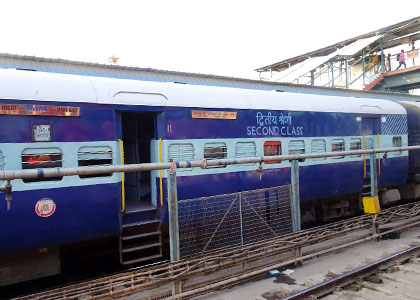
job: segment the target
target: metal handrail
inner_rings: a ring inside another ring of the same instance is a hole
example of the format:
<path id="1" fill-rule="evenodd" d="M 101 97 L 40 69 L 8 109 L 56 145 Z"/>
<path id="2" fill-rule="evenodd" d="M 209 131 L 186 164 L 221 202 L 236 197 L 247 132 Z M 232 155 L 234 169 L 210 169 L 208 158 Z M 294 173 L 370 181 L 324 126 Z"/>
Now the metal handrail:
<path id="1" fill-rule="evenodd" d="M 321 153 L 301 154 L 253 157 L 229 159 L 221 159 L 209 160 L 203 159 L 195 161 L 168 162 L 166 163 L 150 163 L 119 165 L 97 166 L 91 166 L 67 168 L 49 168 L 25 170 L 6 170 L 0 171 L 0 180 L 29 179 L 81 175 L 87 175 L 102 174 L 120 172 L 135 172 L 142 171 L 161 170 L 179 168 L 193 168 L 198 167 L 203 169 L 214 166 L 224 166 L 238 164 L 260 163 L 269 162 L 279 162 L 287 160 L 300 160 L 305 159 L 357 155 L 396 152 L 416 150 L 420 150 L 420 146 L 408 146 L 404 147 L 398 147 L 364 150 L 340 151 Z"/>

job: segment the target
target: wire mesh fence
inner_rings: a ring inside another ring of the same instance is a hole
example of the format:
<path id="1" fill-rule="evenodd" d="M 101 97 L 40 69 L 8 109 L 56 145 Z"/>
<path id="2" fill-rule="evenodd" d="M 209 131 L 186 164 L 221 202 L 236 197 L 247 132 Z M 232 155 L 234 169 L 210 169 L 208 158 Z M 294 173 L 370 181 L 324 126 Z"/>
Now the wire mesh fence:
<path id="1" fill-rule="evenodd" d="M 178 201 L 179 221 L 180 253 L 182 258 L 197 256 L 219 249 L 252 243 L 287 233 L 292 232 L 292 217 L 290 199 L 290 185 L 281 186 L 256 190 L 184 200 Z"/>

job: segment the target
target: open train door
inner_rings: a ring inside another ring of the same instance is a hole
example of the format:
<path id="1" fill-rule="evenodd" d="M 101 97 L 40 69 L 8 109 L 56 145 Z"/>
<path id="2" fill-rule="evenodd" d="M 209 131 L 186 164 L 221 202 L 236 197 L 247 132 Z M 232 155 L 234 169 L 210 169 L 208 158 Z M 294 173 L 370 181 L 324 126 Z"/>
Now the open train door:
<path id="1" fill-rule="evenodd" d="M 155 139 L 155 133 L 156 113 L 142 112 L 124 112 L 122 115 L 122 134 L 124 145 L 124 164 L 130 164 L 151 163 L 151 152 L 150 154 L 151 141 Z M 125 195 L 126 207 L 128 210 L 138 208 L 148 207 L 152 205 L 151 192 L 151 171 L 143 171 L 141 172 L 133 172 L 125 173 Z"/>

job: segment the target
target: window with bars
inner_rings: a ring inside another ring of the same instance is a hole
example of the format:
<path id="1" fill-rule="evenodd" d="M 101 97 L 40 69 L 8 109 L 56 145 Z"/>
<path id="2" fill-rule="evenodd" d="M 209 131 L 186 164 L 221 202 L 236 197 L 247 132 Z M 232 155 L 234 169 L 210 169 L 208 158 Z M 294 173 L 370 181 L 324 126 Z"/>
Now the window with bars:
<path id="1" fill-rule="evenodd" d="M 175 144 L 170 144 L 168 148 L 168 160 L 178 161 L 190 161 L 194 160 L 194 148 L 192 144 L 190 143 L 180 144 L 182 143 L 179 143 Z M 177 170 L 177 172 L 181 171 L 192 170 L 192 168 L 185 168 Z"/>
<path id="2" fill-rule="evenodd" d="M 365 138 L 365 148 L 366 150 L 373 149 L 374 147 L 373 139 L 372 137 L 369 137 Z"/>
<path id="3" fill-rule="evenodd" d="M 62 167 L 62 159 L 63 155 L 61 149 L 57 148 L 27 148 L 22 151 L 21 156 L 22 169 L 27 169 L 50 168 L 57 168 Z M 25 179 L 22 180 L 26 183 L 32 182 L 51 181 L 57 181 L 62 180 L 63 177 L 51 177 L 47 178 L 43 178 Z"/>
<path id="4" fill-rule="evenodd" d="M 311 141 L 311 153 L 325 153 L 326 151 L 326 141 L 323 139 L 315 139 Z M 321 158 L 313 158 L 313 160 L 324 160 L 327 158 L 323 157 L 319 157 Z"/>
<path id="5" fill-rule="evenodd" d="M 237 142 L 235 146 L 235 157 L 238 158 L 255 157 L 256 155 L 256 146 L 255 142 Z M 252 164 L 247 164 L 250 165 L 254 165 Z"/>
<path id="6" fill-rule="evenodd" d="M 113 155 L 111 147 L 107 146 L 84 146 L 79 148 L 78 153 L 78 166 L 95 166 L 112 165 L 113 159 Z M 106 173 L 104 174 L 83 175 L 79 175 L 80 178 L 105 177 L 112 176 L 112 173 Z"/>
<path id="7" fill-rule="evenodd" d="M 292 155 L 305 154 L 305 144 L 303 140 L 291 140 L 293 141 L 289 141 L 289 154 Z M 305 159 L 300 159 L 297 161 L 301 162 L 305 161 Z"/>
<path id="8" fill-rule="evenodd" d="M 332 148 L 332 152 L 345 151 L 345 143 L 344 139 L 333 139 L 332 142 L 331 146 Z M 341 156 L 337 157 L 332 157 L 335 159 L 340 159 L 344 158 L 344 156 Z"/>
<path id="9" fill-rule="evenodd" d="M 350 140 L 350 150 L 361 150 L 362 148 L 362 142 L 360 138 L 353 138 L 351 139 Z M 362 155 L 353 155 L 350 157 L 359 157 Z"/>
<path id="10" fill-rule="evenodd" d="M 208 160 L 223 159 L 227 158 L 227 148 L 225 143 L 206 143 L 204 146 L 204 158 Z M 217 166 L 207 167 L 210 168 L 223 168 L 227 166 L 220 165 L 222 166 Z"/>
<path id="11" fill-rule="evenodd" d="M 402 140 L 401 136 L 394 136 L 392 140 L 393 147 L 402 147 Z M 394 152 L 394 155 L 401 155 L 402 153 L 402 151 L 397 151 L 399 152 Z"/>
<path id="12" fill-rule="evenodd" d="M 281 141 L 266 141 L 264 144 L 264 156 L 273 156 L 282 155 Z M 269 162 L 264 162 L 267 164 L 277 163 L 281 163 L 281 161 L 273 161 Z"/>

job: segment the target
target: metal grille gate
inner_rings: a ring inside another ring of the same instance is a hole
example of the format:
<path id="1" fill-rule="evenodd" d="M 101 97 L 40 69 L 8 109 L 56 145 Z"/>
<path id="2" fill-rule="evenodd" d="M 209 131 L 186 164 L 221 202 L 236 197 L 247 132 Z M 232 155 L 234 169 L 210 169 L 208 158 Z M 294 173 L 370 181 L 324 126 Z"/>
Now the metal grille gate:
<path id="1" fill-rule="evenodd" d="M 292 232 L 292 216 L 290 198 L 290 185 L 281 186 L 256 190 L 184 200 L 178 201 L 178 211 L 180 246 L 180 254 L 182 258 L 197 256 L 214 250 L 246 244 Z"/>

